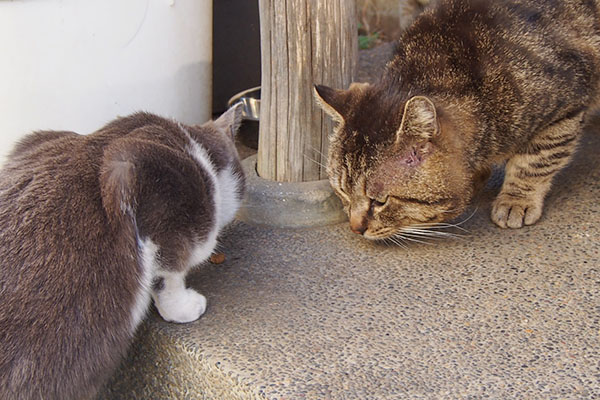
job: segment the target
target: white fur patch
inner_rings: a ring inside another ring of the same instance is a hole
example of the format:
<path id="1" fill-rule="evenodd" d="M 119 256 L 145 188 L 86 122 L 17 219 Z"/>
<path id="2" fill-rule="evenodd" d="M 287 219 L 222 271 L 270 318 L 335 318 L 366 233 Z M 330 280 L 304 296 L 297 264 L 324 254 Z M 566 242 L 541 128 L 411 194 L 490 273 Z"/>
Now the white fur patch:
<path id="1" fill-rule="evenodd" d="M 181 125 L 179 125 L 180 129 L 185 133 L 189 141 L 190 146 L 187 149 L 189 153 L 198 163 L 209 176 L 213 185 L 214 193 L 215 221 L 215 227 L 217 231 L 221 226 L 219 219 L 221 203 L 220 183 L 217 178 L 216 169 L 211 160 L 206 149 L 193 139 L 187 130 Z"/>
<path id="2" fill-rule="evenodd" d="M 190 267 L 197 265 L 209 258 L 217 243 L 217 236 L 221 228 L 231 222 L 237 211 L 241 202 L 237 193 L 237 189 L 240 183 L 240 178 L 233 173 L 229 166 L 217 174 L 216 169 L 207 151 L 204 147 L 194 140 L 184 127 L 180 125 L 180 129 L 185 133 L 189 140 L 190 145 L 187 150 L 209 176 L 213 184 L 214 192 L 214 207 L 215 225 L 207 237 L 197 247 L 192 250 L 190 258 L 187 264 Z"/>
<path id="3" fill-rule="evenodd" d="M 172 272 L 160 271 L 159 276 L 163 278 L 164 287 L 157 293 L 153 293 L 154 303 L 162 318 L 167 321 L 179 323 L 185 323 L 197 320 L 204 312 L 206 308 L 206 298 L 192 289 L 185 289 L 185 272 Z"/>
<path id="4" fill-rule="evenodd" d="M 217 178 L 220 186 L 221 204 L 219 212 L 220 214 L 218 218 L 221 224 L 219 228 L 221 228 L 232 221 L 239 208 L 241 203 L 241 199 L 238 193 L 238 189 L 241 183 L 241 177 L 240 177 L 232 171 L 231 167 L 228 166 L 219 173 Z"/>
<path id="5" fill-rule="evenodd" d="M 131 330 L 135 331 L 142 320 L 145 316 L 150 304 L 150 295 L 152 282 L 155 274 L 158 268 L 158 264 L 156 259 L 156 255 L 158 248 L 150 239 L 141 240 L 140 247 L 138 256 L 140 260 L 139 264 L 141 268 L 141 275 L 139 281 L 140 286 L 138 290 L 132 311 L 131 319 L 132 323 Z"/>
<path id="6" fill-rule="evenodd" d="M 217 244 L 217 237 L 218 231 L 213 229 L 205 240 L 201 243 L 196 245 L 192 250 L 189 258 L 186 264 L 187 268 L 193 267 L 203 262 L 209 258 Z"/>
<path id="7" fill-rule="evenodd" d="M 189 152 L 192 156 L 209 176 L 212 182 L 214 195 L 214 208 L 215 224 L 206 238 L 203 239 L 203 243 L 199 244 L 192 250 L 190 258 L 187 263 L 188 267 L 194 266 L 204 261 L 209 258 L 217 243 L 217 236 L 222 225 L 222 222 L 220 217 L 222 205 L 221 198 L 221 186 L 217 176 L 216 170 L 206 150 L 200 144 L 193 140 L 189 134 L 184 128 L 180 126 L 182 130 L 187 136 L 190 142 Z"/>
<path id="8" fill-rule="evenodd" d="M 217 231 L 232 221 L 240 206 L 241 200 L 237 192 L 241 181 L 240 177 L 235 174 L 229 166 L 218 173 L 215 168 L 206 149 L 192 138 L 191 136 L 183 126 L 179 125 L 181 130 L 185 133 L 190 142 L 189 152 L 210 176 L 214 189 L 214 199 L 216 223 Z"/>

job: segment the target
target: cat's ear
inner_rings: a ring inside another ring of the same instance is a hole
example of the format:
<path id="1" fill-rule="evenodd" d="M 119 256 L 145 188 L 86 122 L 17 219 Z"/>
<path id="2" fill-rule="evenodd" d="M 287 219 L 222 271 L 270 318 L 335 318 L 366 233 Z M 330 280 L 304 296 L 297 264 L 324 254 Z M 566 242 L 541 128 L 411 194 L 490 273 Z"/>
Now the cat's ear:
<path id="1" fill-rule="evenodd" d="M 237 103 L 230 108 L 224 113 L 216 120 L 214 121 L 214 125 L 220 130 L 227 133 L 231 138 L 233 140 L 239 129 L 242 122 L 242 114 L 243 106 L 241 103 Z"/>
<path id="2" fill-rule="evenodd" d="M 415 96 L 408 100 L 405 106 L 402 121 L 399 129 L 397 133 L 397 137 L 396 142 L 399 142 L 402 137 L 410 136 L 425 140 L 429 140 L 438 134 L 440 129 L 435 106 L 429 98 L 422 96 Z"/>
<path id="3" fill-rule="evenodd" d="M 334 120 L 340 123 L 344 121 L 343 112 L 346 101 L 346 91 L 335 89 L 322 85 L 314 85 L 314 96 L 318 105 Z"/>
<path id="4" fill-rule="evenodd" d="M 370 85 L 369 83 L 352 82 L 348 90 L 341 90 L 335 89 L 322 85 L 314 85 L 314 96 L 319 106 L 334 120 L 339 123 L 343 122 L 346 110 L 351 107 L 349 104 L 357 99 Z"/>

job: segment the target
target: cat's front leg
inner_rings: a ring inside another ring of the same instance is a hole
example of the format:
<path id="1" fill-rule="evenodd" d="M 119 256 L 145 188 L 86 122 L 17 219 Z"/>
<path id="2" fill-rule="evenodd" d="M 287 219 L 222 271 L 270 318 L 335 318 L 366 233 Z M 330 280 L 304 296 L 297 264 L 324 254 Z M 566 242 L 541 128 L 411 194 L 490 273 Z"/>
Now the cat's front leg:
<path id="1" fill-rule="evenodd" d="M 162 318 L 169 322 L 184 323 L 195 321 L 203 314 L 206 309 L 206 298 L 194 290 L 185 287 L 185 273 L 181 272 L 176 272 L 160 271 L 152 290 L 152 296 L 156 307 Z"/>
<path id="2" fill-rule="evenodd" d="M 503 228 L 520 228 L 524 225 L 531 225 L 538 221 L 542 214 L 544 199 L 551 186 L 552 179 L 563 167 L 567 165 L 576 147 L 580 132 L 583 113 L 579 113 L 576 117 L 559 121 L 537 135 L 533 139 L 524 151 L 513 156 L 506 165 L 504 182 L 501 190 L 494 202 L 491 215 L 492 220 L 499 226 Z"/>

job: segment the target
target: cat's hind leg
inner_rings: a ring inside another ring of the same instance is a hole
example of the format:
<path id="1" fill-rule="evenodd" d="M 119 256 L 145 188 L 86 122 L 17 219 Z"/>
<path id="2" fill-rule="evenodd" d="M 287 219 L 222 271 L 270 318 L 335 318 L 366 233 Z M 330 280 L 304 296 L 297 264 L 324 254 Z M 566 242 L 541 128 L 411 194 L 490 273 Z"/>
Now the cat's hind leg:
<path id="1" fill-rule="evenodd" d="M 184 323 L 195 321 L 203 314 L 206 309 L 206 298 L 194 290 L 185 287 L 185 272 L 175 272 L 161 271 L 159 274 L 152 291 L 152 296 L 157 309 L 162 318 L 169 322 Z"/>
<path id="2" fill-rule="evenodd" d="M 491 214 L 492 220 L 502 228 L 520 228 L 524 225 L 531 225 L 538 221 L 542 214 L 544 199 L 551 186 L 552 180 L 556 173 L 567 165 L 576 148 L 580 134 L 584 113 L 582 112 L 572 118 L 564 119 L 552 125 L 535 136 L 526 148 L 512 157 L 506 165 L 504 182 L 501 190 L 494 202 Z"/>

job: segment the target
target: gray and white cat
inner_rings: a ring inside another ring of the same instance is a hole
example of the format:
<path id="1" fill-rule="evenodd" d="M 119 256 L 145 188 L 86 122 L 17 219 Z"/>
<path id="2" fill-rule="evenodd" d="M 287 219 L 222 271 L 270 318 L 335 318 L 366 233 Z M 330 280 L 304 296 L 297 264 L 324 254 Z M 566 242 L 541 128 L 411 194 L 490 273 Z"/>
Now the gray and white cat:
<path id="1" fill-rule="evenodd" d="M 208 259 L 215 247 L 220 230 L 234 218 L 244 193 L 244 179 L 234 142 L 234 136 L 241 122 L 241 110 L 236 106 L 216 120 L 200 126 L 188 126 L 147 113 L 139 113 L 115 120 L 96 132 L 85 136 L 70 132 L 38 132 L 25 137 L 15 148 L 0 174 L 0 399 L 51 399 L 92 398 L 118 364 L 128 347 L 153 298 L 157 309 L 164 320 L 182 323 L 197 320 L 206 310 L 206 298 L 185 286 L 185 277 L 190 268 Z"/>

